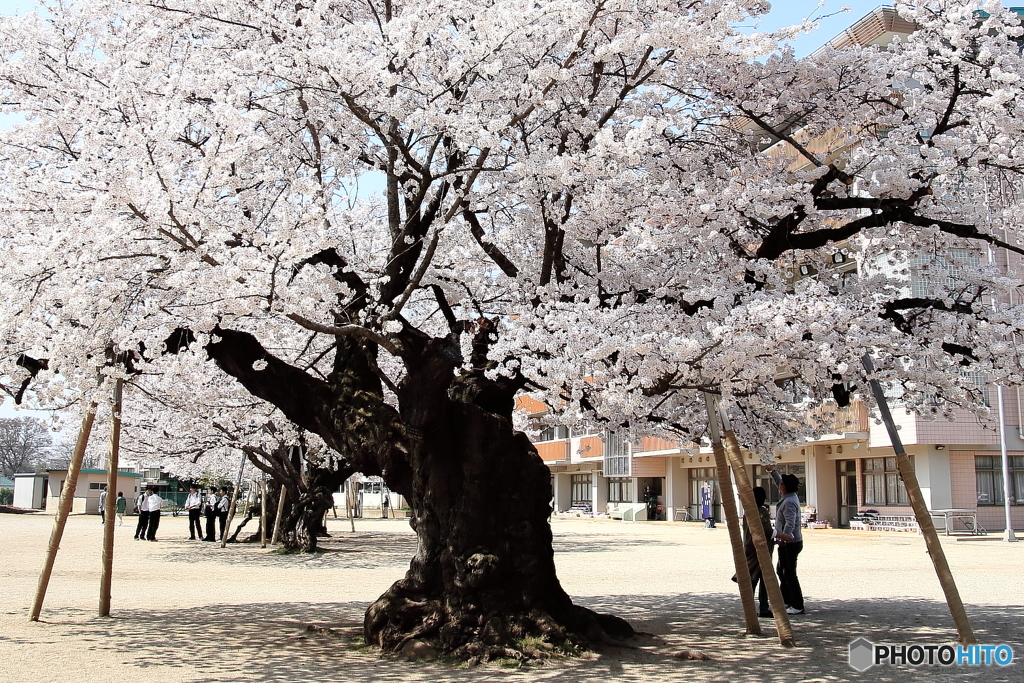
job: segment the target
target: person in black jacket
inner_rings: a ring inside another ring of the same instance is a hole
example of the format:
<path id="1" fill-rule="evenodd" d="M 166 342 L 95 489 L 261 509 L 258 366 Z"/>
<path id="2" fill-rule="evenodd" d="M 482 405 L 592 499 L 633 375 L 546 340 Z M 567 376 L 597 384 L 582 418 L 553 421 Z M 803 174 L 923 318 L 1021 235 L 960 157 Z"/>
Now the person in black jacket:
<path id="1" fill-rule="evenodd" d="M 145 505 L 149 492 L 147 490 L 140 493 L 135 502 L 135 509 L 138 516 L 138 520 L 134 538 L 137 540 L 145 540 L 149 522 L 149 512 Z"/>

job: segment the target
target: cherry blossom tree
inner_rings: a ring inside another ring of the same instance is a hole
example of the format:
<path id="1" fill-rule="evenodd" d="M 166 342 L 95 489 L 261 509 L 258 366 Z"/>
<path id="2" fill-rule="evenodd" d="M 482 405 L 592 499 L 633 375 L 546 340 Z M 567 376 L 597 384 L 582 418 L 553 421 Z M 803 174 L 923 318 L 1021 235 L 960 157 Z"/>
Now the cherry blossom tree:
<path id="1" fill-rule="evenodd" d="M 411 502 L 419 546 L 408 573 L 366 612 L 365 635 L 389 651 L 421 638 L 461 658 L 520 655 L 526 635 L 569 647 L 632 633 L 627 623 L 574 605 L 556 578 L 549 525 L 549 473 L 524 434 L 513 428 L 514 397 L 525 389 L 547 399 L 568 420 L 603 420 L 615 427 L 703 432 L 694 392 L 719 392 L 747 443 L 763 450 L 814 431 L 805 411 L 864 378 L 855 361 L 868 349 L 877 356 L 881 376 L 901 383 L 908 406 L 984 407 L 966 368 L 1005 383 L 1019 382 L 1020 359 L 1007 339 L 1022 323 L 1011 269 L 1019 255 L 1020 89 L 1019 20 L 998 5 L 939 0 L 898 9 L 922 28 L 890 48 L 829 50 L 800 61 L 778 45 L 786 35 L 743 35 L 734 26 L 767 9 L 762 1 L 558 0 L 540 2 L 393 0 L 127 2 L 97 1 L 48 5 L 49 16 L 6 20 L 2 27 L 4 102 L 28 120 L 3 137 L 3 302 L 4 385 L 42 402 L 98 396 L 99 378 L 127 371 L 104 360 L 112 353 L 132 354 L 135 373 L 162 376 L 153 394 L 213 407 L 234 392 L 223 388 L 226 377 L 333 451 L 340 466 L 379 476 Z M 950 264 L 944 277 L 915 294 L 909 276 L 916 263 Z M 861 264 L 857 283 L 832 280 L 840 248 Z"/>

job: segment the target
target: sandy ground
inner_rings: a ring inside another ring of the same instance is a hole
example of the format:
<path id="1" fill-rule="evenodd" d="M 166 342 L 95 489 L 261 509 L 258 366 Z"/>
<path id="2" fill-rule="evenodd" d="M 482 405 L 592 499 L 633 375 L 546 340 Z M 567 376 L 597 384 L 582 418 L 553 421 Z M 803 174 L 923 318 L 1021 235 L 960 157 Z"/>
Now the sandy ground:
<path id="1" fill-rule="evenodd" d="M 53 518 L 47 515 L 0 515 L 0 683 L 143 681 L 155 683 L 231 681 L 551 681 L 562 683 L 604 680 L 629 681 L 1024 681 L 1024 543 L 942 541 L 980 642 L 1012 644 L 1016 660 L 1010 667 L 874 667 L 859 675 L 847 665 L 847 644 L 861 635 L 875 642 L 953 643 L 956 634 L 919 535 L 808 530 L 799 568 L 809 613 L 794 618 L 798 648 L 779 648 L 771 621 L 763 619 L 764 637 L 743 637 L 741 608 L 734 589 L 727 531 L 682 523 L 624 523 L 599 520 L 556 519 L 553 523 L 558 570 L 565 588 L 581 605 L 622 615 L 647 634 L 632 649 L 607 647 L 581 660 L 562 660 L 516 669 L 492 664 L 469 669 L 451 664 L 401 661 L 361 645 L 359 633 L 366 606 L 404 573 L 416 542 L 405 520 L 358 520 L 354 535 L 345 520 L 330 520 L 324 552 L 311 556 L 273 554 L 256 546 L 210 544 L 186 540 L 186 519 L 164 516 L 159 543 L 133 541 L 134 517 L 117 530 L 113 593 L 113 618 L 96 618 L 102 528 L 97 516 L 70 518 L 40 621 L 32 624 L 27 617 Z M 710 655 L 707 661 L 680 660 L 671 655 L 685 649 Z M 327 632 L 307 630 L 311 624 L 330 628 Z"/>

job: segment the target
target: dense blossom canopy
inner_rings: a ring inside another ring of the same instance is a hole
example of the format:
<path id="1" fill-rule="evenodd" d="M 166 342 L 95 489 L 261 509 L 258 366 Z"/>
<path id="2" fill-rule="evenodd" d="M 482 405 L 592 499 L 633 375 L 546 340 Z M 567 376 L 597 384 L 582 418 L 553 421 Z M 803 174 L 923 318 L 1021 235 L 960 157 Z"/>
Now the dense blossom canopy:
<path id="1" fill-rule="evenodd" d="M 858 358 L 868 350 L 913 407 L 983 406 L 975 377 L 1019 384 L 1021 360 L 1012 335 L 1024 324 L 1013 267 L 1021 251 L 1021 170 L 1024 166 L 1020 21 L 999 4 L 938 0 L 896 6 L 919 30 L 887 47 L 827 49 L 800 61 L 778 46 L 780 35 L 742 34 L 733 27 L 767 6 L 754 0 L 548 0 L 540 1 L 208 0 L 136 2 L 82 0 L 0 23 L 0 79 L 6 111 L 23 113 L 27 121 L 0 135 L 2 383 L 14 394 L 33 371 L 28 391 L 38 405 L 96 395 L 97 377 L 124 371 L 106 360 L 126 350 L 135 355 L 128 401 L 154 407 L 153 432 L 182 438 L 184 429 L 265 444 L 267 422 L 285 430 L 286 419 L 254 404 L 206 356 L 223 329 L 251 333 L 269 353 L 317 379 L 332 376 L 337 339 L 363 339 L 394 405 L 413 330 L 446 345 L 461 363 L 514 379 L 562 411 L 565 422 L 602 419 L 618 426 L 703 431 L 699 390 L 721 392 L 748 444 L 767 449 L 810 428 L 793 416 L 827 399 L 838 380 L 864 385 Z M 859 278 L 841 277 L 835 254 L 859 264 Z M 482 327 L 489 328 L 485 360 L 473 351 Z"/>

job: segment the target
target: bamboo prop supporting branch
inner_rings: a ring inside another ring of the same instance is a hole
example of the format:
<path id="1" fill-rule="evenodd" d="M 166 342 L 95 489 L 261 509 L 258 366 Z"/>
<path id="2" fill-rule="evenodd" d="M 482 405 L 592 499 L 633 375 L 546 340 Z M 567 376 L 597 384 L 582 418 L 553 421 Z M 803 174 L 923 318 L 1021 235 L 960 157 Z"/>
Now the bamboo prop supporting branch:
<path id="1" fill-rule="evenodd" d="M 271 543 L 273 545 L 277 545 L 279 541 L 281 524 L 282 524 L 283 512 L 287 494 L 287 488 L 282 484 L 280 492 Z"/>
<path id="2" fill-rule="evenodd" d="M 792 647 L 796 645 L 791 623 L 786 612 L 786 608 L 777 577 L 772 567 L 771 557 L 763 528 L 759 522 L 747 524 L 752 537 L 777 629 L 780 642 L 784 647 Z M 758 514 L 751 484 L 743 463 L 739 445 L 726 415 L 720 410 L 727 456 L 732 467 L 744 510 L 751 520 Z"/>
<path id="3" fill-rule="evenodd" d="M 104 510 L 104 530 L 100 592 L 98 615 L 102 617 L 110 617 L 110 612 L 115 520 L 116 492 L 118 471 L 123 387 L 123 379 L 119 377 L 114 382 L 109 447 L 107 482 Z"/>
<path id="4" fill-rule="evenodd" d="M 267 548 L 267 500 L 268 486 L 266 480 L 260 482 L 261 500 L 260 524 L 261 548 Z"/>
<path id="5" fill-rule="evenodd" d="M 906 454 L 898 433 L 881 386 L 876 379 L 868 379 L 879 411 L 888 432 L 896 458 L 899 475 L 903 481 L 920 530 L 925 540 L 926 547 L 943 591 L 961 643 L 965 645 L 972 645 L 978 642 L 971 627 L 968 617 L 946 559 L 932 519 L 919 485 L 913 465 Z M 873 375 L 875 369 L 869 353 L 862 357 L 863 366 L 869 375 Z"/>
<path id="6" fill-rule="evenodd" d="M 712 446 L 716 464 L 716 473 L 730 540 L 743 613 L 747 633 L 753 635 L 762 635 L 754 602 L 753 588 L 739 525 L 735 498 L 726 455 L 723 447 L 713 397 L 705 391 L 704 396 L 708 415 Z M 748 527 L 753 518 L 748 514 Z M 759 515 L 754 522 L 761 524 Z"/>
<path id="7" fill-rule="evenodd" d="M 352 533 L 355 533 L 354 517 L 355 509 L 355 503 L 354 484 L 350 477 L 350 479 L 346 481 L 346 505 L 347 513 L 350 523 Z"/>
<path id="8" fill-rule="evenodd" d="M 52 529 L 50 539 L 29 617 L 31 621 L 38 621 L 55 560 L 68 516 L 72 507 L 78 478 L 87 444 L 93 427 L 97 406 L 97 402 L 91 402 L 88 407 L 81 426 L 63 487 L 60 495 L 57 513 Z"/>
<path id="9" fill-rule="evenodd" d="M 244 468 L 247 459 L 247 455 L 243 452 L 242 458 L 238 475 L 229 506 L 229 514 L 221 540 L 221 548 L 225 548 L 229 531 L 235 515 L 235 510 L 237 502 L 238 493 L 241 487 Z"/>

